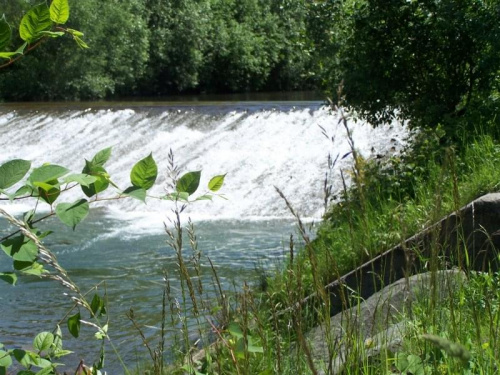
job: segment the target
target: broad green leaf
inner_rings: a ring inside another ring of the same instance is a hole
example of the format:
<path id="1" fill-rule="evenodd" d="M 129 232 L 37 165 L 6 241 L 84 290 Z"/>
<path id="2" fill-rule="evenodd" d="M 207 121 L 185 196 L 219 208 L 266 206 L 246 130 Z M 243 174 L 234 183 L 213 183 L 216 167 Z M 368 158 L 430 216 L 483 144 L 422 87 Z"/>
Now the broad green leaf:
<path id="1" fill-rule="evenodd" d="M 19 159 L 15 159 L 5 163 L 0 166 L 0 189 L 6 189 L 12 186 L 21 180 L 27 173 L 31 167 L 31 162 L 26 160 Z"/>
<path id="2" fill-rule="evenodd" d="M 212 178 L 209 182 L 208 186 L 209 190 L 213 192 L 218 192 L 216 191 L 220 190 L 223 185 L 226 174 L 223 175 L 218 175 Z"/>
<path id="3" fill-rule="evenodd" d="M 62 32 L 57 32 L 47 31 L 43 31 L 39 33 L 41 34 L 39 35 L 47 36 L 53 38 L 57 38 L 62 36 L 66 33 Z"/>
<path id="4" fill-rule="evenodd" d="M 68 0 L 53 0 L 50 7 L 50 17 L 53 22 L 57 24 L 65 24 L 69 18 L 69 13 L 70 15 Z"/>
<path id="5" fill-rule="evenodd" d="M 57 180 L 53 180 L 49 182 L 51 183 L 43 182 L 34 182 L 33 185 L 42 189 L 42 190 L 49 191 L 55 188 L 59 188 L 60 185 L 58 181 Z"/>
<path id="6" fill-rule="evenodd" d="M 104 309 L 105 305 L 104 300 L 96 293 L 94 295 L 90 305 L 93 313 L 97 317 L 103 314 Z"/>
<path id="7" fill-rule="evenodd" d="M 250 353 L 263 353 L 263 347 L 256 342 L 253 337 L 249 335 L 247 338 L 248 338 L 248 346 L 247 346 L 249 354 Z"/>
<path id="8" fill-rule="evenodd" d="M 34 262 L 24 261 L 17 261 L 17 260 L 13 262 L 14 268 L 15 270 L 22 271 L 30 267 L 34 264 Z"/>
<path id="9" fill-rule="evenodd" d="M 47 203 L 51 205 L 56 201 L 59 196 L 61 192 L 59 186 L 58 180 L 51 180 L 46 183 L 42 182 L 34 182 L 33 185 L 38 186 L 36 185 L 43 186 L 38 188 L 38 193 L 41 198 Z"/>
<path id="10" fill-rule="evenodd" d="M 92 166 L 98 166 L 103 167 L 104 165 L 109 159 L 111 157 L 112 147 L 108 147 L 100 151 L 95 155 L 91 161 Z"/>
<path id="11" fill-rule="evenodd" d="M 89 47 L 79 36 L 75 35 L 73 35 L 73 37 L 78 46 L 83 49 L 88 49 Z"/>
<path id="12" fill-rule="evenodd" d="M 8 367 L 12 365 L 12 359 L 10 355 L 6 352 L 2 350 L 0 350 L 0 367 Z"/>
<path id="13" fill-rule="evenodd" d="M 153 158 L 151 153 L 150 155 L 136 163 L 133 168 L 131 172 L 130 177 L 132 184 L 137 187 L 142 188 L 146 190 L 150 189 L 154 184 L 156 180 L 158 173 L 158 169 L 156 163 Z"/>
<path id="14" fill-rule="evenodd" d="M 24 350 L 18 349 L 14 349 L 13 351 L 13 355 L 18 362 L 23 366 L 26 368 L 34 364 L 28 352 Z"/>
<path id="15" fill-rule="evenodd" d="M 70 333 L 73 337 L 77 338 L 79 337 L 80 327 L 80 314 L 78 311 L 78 313 L 68 318 L 67 323 L 68 329 Z"/>
<path id="16" fill-rule="evenodd" d="M 80 174 L 72 174 L 67 176 L 63 178 L 62 182 L 65 183 L 75 182 L 80 184 L 80 185 L 88 187 L 93 183 L 97 181 L 97 177 L 82 173 Z"/>
<path id="17" fill-rule="evenodd" d="M 17 276 L 15 273 L 9 272 L 0 272 L 0 280 L 2 280 L 12 285 L 15 285 L 17 281 Z"/>
<path id="18" fill-rule="evenodd" d="M 40 363 L 40 365 L 36 367 L 40 367 L 42 363 L 43 363 L 45 367 L 43 368 L 35 374 L 33 375 L 52 375 L 55 373 L 51 362 L 42 358 L 39 363 Z"/>
<path id="19" fill-rule="evenodd" d="M 28 352 L 28 354 L 31 358 L 32 364 L 37 367 L 44 368 L 42 369 L 47 369 L 47 371 L 38 371 L 37 374 L 42 374 L 44 375 L 53 374 L 52 367 L 52 363 L 49 361 L 45 359 L 40 357 L 41 356 L 37 354 L 32 352 Z"/>
<path id="20" fill-rule="evenodd" d="M 243 336 L 244 336 L 242 331 L 238 324 L 234 323 L 230 323 L 228 327 L 228 332 L 234 337 L 240 339 L 238 338 L 243 338 Z"/>
<path id="21" fill-rule="evenodd" d="M 0 20 L 0 51 L 4 50 L 10 43 L 12 35 L 12 31 L 10 25 L 6 22 L 5 17 L 4 15 Z"/>
<path id="22" fill-rule="evenodd" d="M 76 225 L 80 223 L 87 216 L 89 212 L 89 205 L 88 201 L 84 199 L 81 199 L 72 203 L 62 203 L 58 204 L 55 210 L 57 217 L 66 225 L 75 229 Z"/>
<path id="23" fill-rule="evenodd" d="M 199 186 L 201 174 L 201 171 L 196 171 L 192 172 L 185 173 L 177 182 L 176 187 L 177 192 L 181 193 L 182 192 L 189 193 L 187 194 L 191 195 L 196 192 Z"/>
<path id="24" fill-rule="evenodd" d="M 101 166 L 93 166 L 91 162 L 86 161 L 86 164 L 81 173 L 94 176 L 96 179 L 96 181 L 88 186 L 81 185 L 82 190 L 89 198 L 101 192 L 106 190 L 109 186 L 109 182 L 107 177 L 108 175 L 105 169 Z"/>
<path id="25" fill-rule="evenodd" d="M 49 350 L 52 345 L 54 341 L 54 336 L 52 333 L 48 332 L 40 332 L 35 338 L 33 342 L 33 348 L 38 351 L 40 352 Z"/>
<path id="26" fill-rule="evenodd" d="M 48 7 L 44 2 L 34 7 L 27 12 L 21 21 L 19 30 L 21 39 L 29 43 L 30 43 L 41 37 L 40 32 L 48 30 L 52 26 L 52 22 L 50 18 L 50 12 Z"/>
<path id="27" fill-rule="evenodd" d="M 32 195 L 33 191 L 32 187 L 28 186 L 29 185 L 25 185 L 21 187 L 14 193 L 14 197 L 28 196 Z"/>
<path id="28" fill-rule="evenodd" d="M 36 276 L 40 276 L 43 274 L 48 272 L 48 271 L 44 269 L 42 264 L 35 262 L 31 263 L 25 262 L 14 261 L 14 268 L 25 274 Z"/>
<path id="29" fill-rule="evenodd" d="M 147 191 L 142 188 L 133 186 L 132 186 L 123 191 L 122 195 L 123 194 L 139 200 L 145 203 Z"/>
<path id="30" fill-rule="evenodd" d="M 6 254 L 14 259 L 14 260 L 24 262 L 29 262 L 33 263 L 36 259 L 38 254 L 38 250 L 36 244 L 22 235 L 10 238 L 3 241 L 0 246 Z"/>
<path id="31" fill-rule="evenodd" d="M 33 184 L 35 182 L 47 182 L 55 180 L 67 174 L 69 170 L 61 166 L 56 165 L 52 165 L 44 165 L 40 167 L 33 170 L 29 177 L 29 181 Z"/>

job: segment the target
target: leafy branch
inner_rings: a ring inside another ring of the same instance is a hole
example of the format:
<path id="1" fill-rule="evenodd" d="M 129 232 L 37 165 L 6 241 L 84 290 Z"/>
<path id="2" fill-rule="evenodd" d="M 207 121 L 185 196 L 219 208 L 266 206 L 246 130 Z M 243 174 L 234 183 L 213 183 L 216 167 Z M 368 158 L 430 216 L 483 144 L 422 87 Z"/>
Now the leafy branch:
<path id="1" fill-rule="evenodd" d="M 68 0 L 53 0 L 49 8 L 46 3 L 37 5 L 30 9 L 23 17 L 19 26 L 19 35 L 23 42 L 18 48 L 13 51 L 7 51 L 12 41 L 12 29 L 4 16 L 0 20 L 0 59 L 7 59 L 8 61 L 0 66 L 0 69 L 6 68 L 23 57 L 28 53 L 39 47 L 39 46 L 50 38 L 57 38 L 66 34 L 70 35 L 80 48 L 89 48 L 82 38 L 84 34 L 77 30 L 60 26 L 66 23 L 69 19 L 70 11 Z"/>

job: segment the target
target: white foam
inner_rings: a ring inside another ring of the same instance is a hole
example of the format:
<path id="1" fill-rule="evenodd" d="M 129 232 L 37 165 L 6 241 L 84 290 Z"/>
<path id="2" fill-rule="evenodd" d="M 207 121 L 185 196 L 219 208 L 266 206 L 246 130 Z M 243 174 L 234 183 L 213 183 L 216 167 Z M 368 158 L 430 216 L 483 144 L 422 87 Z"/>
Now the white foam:
<path id="1" fill-rule="evenodd" d="M 78 173 L 84 166 L 84 158 L 89 159 L 98 151 L 112 145 L 114 154 L 106 166 L 113 180 L 123 189 L 130 185 L 129 174 L 133 164 L 151 152 L 159 167 L 160 175 L 150 195 L 164 195 L 169 150 L 172 149 L 183 171 L 202 170 L 201 186 L 206 187 L 211 176 L 227 173 L 222 192 L 229 200 L 214 198 L 213 202 L 197 201 L 186 209 L 186 215 L 198 220 L 244 219 L 249 220 L 291 217 L 286 207 L 275 191 L 274 186 L 279 187 L 302 216 L 311 219 L 320 219 L 323 209 L 322 189 L 328 153 L 342 155 L 350 151 L 344 129 L 337 116 L 324 107 L 277 110 L 268 108 L 259 110 L 234 109 L 216 112 L 202 108 L 185 110 L 166 108 L 161 109 L 79 110 L 0 113 L 0 140 L 2 151 L 0 162 L 16 158 L 31 159 L 34 167 L 46 162 L 63 165 Z M 127 220 L 139 231 L 164 230 L 160 224 L 166 220 L 172 206 L 172 202 L 149 199 L 147 205 L 128 199 L 100 204 L 108 207 L 110 216 Z M 392 138 L 401 146 L 407 131 L 398 123 L 373 128 L 365 123 L 350 123 L 356 146 L 364 157 L 369 157 L 374 153 L 384 153 L 393 146 Z M 339 162 L 332 181 L 335 191 L 341 188 L 338 172 L 351 166 L 352 160 L 349 156 Z M 61 198 L 70 201 L 83 196 L 81 191 L 74 189 Z M 10 210 L 22 212 L 29 206 L 24 200 L 21 204 L 8 205 Z M 321 126 L 331 135 L 335 135 L 333 143 L 322 135 Z"/>

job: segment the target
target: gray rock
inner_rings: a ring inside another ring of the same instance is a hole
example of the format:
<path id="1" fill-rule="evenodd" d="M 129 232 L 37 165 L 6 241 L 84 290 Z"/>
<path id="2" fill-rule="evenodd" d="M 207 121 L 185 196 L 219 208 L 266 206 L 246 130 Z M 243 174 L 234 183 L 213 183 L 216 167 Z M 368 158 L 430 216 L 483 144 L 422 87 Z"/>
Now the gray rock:
<path id="1" fill-rule="evenodd" d="M 311 330 L 306 336 L 311 345 L 310 350 L 315 361 L 321 364 L 322 374 L 337 374 L 343 370 L 347 361 L 361 361 L 367 358 L 376 356 L 387 349 L 394 353 L 402 348 L 407 326 L 407 318 L 411 316 L 412 302 L 420 298 L 429 299 L 432 292 L 432 276 L 430 272 L 401 279 L 377 292 L 356 306 L 350 308 L 330 318 L 329 327 L 324 324 Z M 448 296 L 460 285 L 465 281 L 465 274 L 458 270 L 449 270 L 436 272 L 435 294 L 437 303 Z"/>

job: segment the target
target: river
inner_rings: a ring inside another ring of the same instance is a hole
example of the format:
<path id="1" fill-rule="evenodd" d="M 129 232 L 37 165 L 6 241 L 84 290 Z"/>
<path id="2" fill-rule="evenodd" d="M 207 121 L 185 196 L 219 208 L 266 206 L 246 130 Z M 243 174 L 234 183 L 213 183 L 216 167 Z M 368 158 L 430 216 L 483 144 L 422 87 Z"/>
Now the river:
<path id="1" fill-rule="evenodd" d="M 307 222 L 319 221 L 323 212 L 323 188 L 328 154 L 341 156 L 330 179 L 334 192 L 341 189 L 340 170 L 347 170 L 352 162 L 344 129 L 337 116 L 319 101 L 285 101 L 177 102 L 26 104 L 0 104 L 0 163 L 16 158 L 29 159 L 35 167 L 47 162 L 64 166 L 75 172 L 80 172 L 86 160 L 105 147 L 114 147 L 106 168 L 115 184 L 125 187 L 129 185 L 129 173 L 134 163 L 151 153 L 159 166 L 159 177 L 151 192 L 152 196 L 163 194 L 167 183 L 168 155 L 171 149 L 182 172 L 202 170 L 201 185 L 205 187 L 212 175 L 227 174 L 221 191 L 227 199 L 194 202 L 183 213 L 184 224 L 189 217 L 194 222 L 201 251 L 213 260 L 225 287 L 237 289 L 245 280 L 254 285 L 260 281 L 256 268 L 269 273 L 279 268 L 284 259 L 290 234 L 296 234 L 293 218 L 273 187 L 279 187 Z M 162 270 L 167 269 L 174 293 L 178 293 L 178 278 L 175 273 L 175 253 L 167 246 L 164 226 L 171 218 L 172 202 L 149 200 L 147 204 L 128 199 L 100 204 L 92 208 L 90 216 L 73 231 L 50 218 L 41 228 L 55 231 L 44 241 L 83 290 L 105 279 L 110 303 L 110 334 L 126 362 L 134 364 L 146 359 L 146 353 L 125 314 L 132 306 L 145 326 L 146 335 L 153 335 L 157 331 L 160 311 Z M 21 277 L 16 287 L 0 283 L 0 342 L 9 347 L 29 347 L 35 334 L 43 330 L 52 330 L 71 305 L 62 288 L 53 282 L 32 277 Z M 401 148 L 407 132 L 398 122 L 374 128 L 361 122 L 349 121 L 356 147 L 365 158 Z M 76 353 L 60 360 L 75 369 L 80 357 L 91 363 L 99 350 L 97 342 L 91 339 L 74 340 L 63 326 L 65 346 Z M 19 214 L 33 207 L 33 201 L 1 205 L 12 213 Z M 105 366 L 109 374 L 122 373 L 117 360 L 111 353 Z M 59 199 L 73 201 L 83 195 L 74 188 Z M 9 258 L 0 254 L 2 272 L 12 268 Z M 208 264 L 204 258 L 203 273 L 211 280 Z M 47 204 L 39 204 L 40 214 L 51 210 Z M 87 339 L 94 334 L 87 326 L 83 334 Z M 1 235 L 10 230 L 2 220 Z M 326 130 L 330 140 L 321 133 Z"/>

